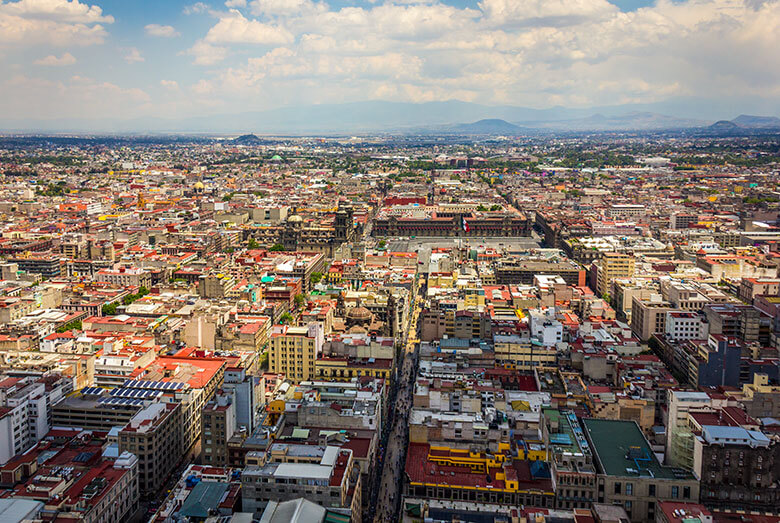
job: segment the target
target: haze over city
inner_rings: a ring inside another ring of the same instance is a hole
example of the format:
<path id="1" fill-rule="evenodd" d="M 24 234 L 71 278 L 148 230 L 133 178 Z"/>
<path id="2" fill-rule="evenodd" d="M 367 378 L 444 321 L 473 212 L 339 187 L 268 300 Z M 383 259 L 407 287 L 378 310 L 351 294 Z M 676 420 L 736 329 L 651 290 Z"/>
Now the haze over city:
<path id="1" fill-rule="evenodd" d="M 614 0 L 515 0 L 391 1 L 229 0 L 225 2 L 154 1 L 4 0 L 0 4 L 0 63 L 5 73 L 0 81 L 0 127 L 8 129 L 87 129 L 90 121 L 102 129 L 144 131 L 144 118 L 165 119 L 146 123 L 151 130 L 225 130 L 233 123 L 211 129 L 204 122 L 182 123 L 186 118 L 355 102 L 387 101 L 417 104 L 458 100 L 488 106 L 505 106 L 545 109 L 555 107 L 585 109 L 584 117 L 614 106 L 617 114 L 638 110 L 712 122 L 744 114 L 780 115 L 780 30 L 780 2 L 756 0 Z M 437 123 L 462 123 L 456 111 L 438 111 Z M 481 116 L 512 120 L 506 111 L 482 111 Z M 361 129 L 386 128 L 384 121 L 360 121 Z M 393 125 L 419 125 L 411 119 Z"/>

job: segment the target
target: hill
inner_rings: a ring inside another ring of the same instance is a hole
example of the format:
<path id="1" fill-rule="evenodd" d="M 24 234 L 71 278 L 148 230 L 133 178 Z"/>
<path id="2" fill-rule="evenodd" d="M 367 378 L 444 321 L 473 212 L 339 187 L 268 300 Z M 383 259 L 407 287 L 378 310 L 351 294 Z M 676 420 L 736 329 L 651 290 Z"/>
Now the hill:
<path id="1" fill-rule="evenodd" d="M 780 118 L 771 116 L 761 116 L 747 115 L 743 114 L 732 120 L 731 122 L 742 127 L 755 128 L 774 128 L 772 129 L 780 128 Z"/>

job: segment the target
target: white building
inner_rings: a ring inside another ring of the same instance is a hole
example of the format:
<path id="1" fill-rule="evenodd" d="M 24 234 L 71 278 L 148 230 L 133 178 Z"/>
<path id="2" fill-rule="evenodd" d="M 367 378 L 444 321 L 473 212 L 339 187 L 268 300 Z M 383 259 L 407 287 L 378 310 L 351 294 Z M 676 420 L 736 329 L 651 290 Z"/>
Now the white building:
<path id="1" fill-rule="evenodd" d="M 666 314 L 665 335 L 669 340 L 679 341 L 691 339 L 701 340 L 702 339 L 707 339 L 708 333 L 708 324 L 704 322 L 702 316 L 696 313 L 683 311 L 668 311 Z"/>

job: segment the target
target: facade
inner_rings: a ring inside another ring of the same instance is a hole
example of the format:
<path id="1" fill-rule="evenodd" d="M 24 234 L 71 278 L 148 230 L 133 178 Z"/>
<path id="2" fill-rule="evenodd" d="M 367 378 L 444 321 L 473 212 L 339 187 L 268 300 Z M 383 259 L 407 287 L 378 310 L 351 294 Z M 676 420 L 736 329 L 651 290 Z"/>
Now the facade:
<path id="1" fill-rule="evenodd" d="M 202 459 L 205 464 L 215 466 L 225 466 L 228 461 L 227 443 L 233 436 L 236 431 L 236 407 L 233 394 L 225 393 L 220 391 L 205 405 L 201 418 L 202 425 L 201 440 Z"/>
<path id="2" fill-rule="evenodd" d="M 660 464 L 650 448 L 638 425 L 634 422 L 596 419 L 584 419 L 582 422 L 585 434 L 595 458 L 598 473 L 597 486 L 597 503 L 622 505 L 632 522 L 651 522 L 655 520 L 658 501 L 699 501 L 699 483 L 693 475 Z"/>
<path id="3" fill-rule="evenodd" d="M 701 483 L 701 502 L 712 509 L 770 512 L 776 510 L 780 503 L 780 492 L 777 485 L 780 480 L 780 442 L 776 436 L 771 438 L 759 431 L 732 426 L 705 425 L 694 441 L 694 459 L 693 472 Z"/>
<path id="4" fill-rule="evenodd" d="M 316 360 L 321 353 L 324 341 L 322 329 L 318 324 L 313 323 L 306 327 L 283 326 L 275 330 L 270 336 L 269 357 L 269 373 L 284 373 L 288 379 L 294 383 L 313 380 L 316 376 Z"/>
<path id="5" fill-rule="evenodd" d="M 139 491 L 142 497 L 151 498 L 155 497 L 167 478 L 183 457 L 180 412 L 180 405 L 172 403 L 154 403 L 136 413 L 118 433 L 119 452 L 129 452 L 138 457 L 138 475 Z"/>
<path id="6" fill-rule="evenodd" d="M 350 521 L 356 523 L 361 521 L 360 473 L 350 450 L 329 446 L 324 451 L 318 461 L 288 462 L 271 461 L 262 465 L 246 466 L 241 476 L 243 511 L 260 516 L 271 502 L 289 501 L 296 498 L 303 497 L 326 508 L 343 508 L 350 509 Z"/>
<path id="7" fill-rule="evenodd" d="M 635 259 L 633 255 L 618 253 L 605 252 L 598 262 L 596 293 L 600 296 L 609 295 L 611 292 L 611 283 L 614 279 L 630 277 L 634 275 L 635 265 Z"/>
<path id="8" fill-rule="evenodd" d="M 654 299 L 646 300 L 634 297 L 631 309 L 631 330 L 641 341 L 646 341 L 655 335 L 663 334 L 666 330 L 666 321 L 667 313 L 674 310 L 668 302 Z"/>
<path id="9" fill-rule="evenodd" d="M 669 311 L 666 313 L 665 328 L 665 335 L 668 340 L 681 341 L 689 339 L 699 340 L 707 338 L 706 326 L 701 315 L 691 312 Z"/>

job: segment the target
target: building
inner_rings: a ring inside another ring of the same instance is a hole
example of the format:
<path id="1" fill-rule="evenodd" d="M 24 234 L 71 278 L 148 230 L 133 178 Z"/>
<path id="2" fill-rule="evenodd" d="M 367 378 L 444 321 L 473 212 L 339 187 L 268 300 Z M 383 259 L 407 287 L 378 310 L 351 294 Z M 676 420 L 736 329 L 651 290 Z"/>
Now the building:
<path id="1" fill-rule="evenodd" d="M 283 326 L 275 328 L 270 337 L 269 356 L 269 373 L 283 373 L 292 382 L 297 384 L 303 381 L 310 381 L 316 378 L 316 360 L 322 352 L 324 337 L 321 326 L 313 323 L 306 327 Z"/>
<path id="2" fill-rule="evenodd" d="M 121 401 L 110 394 L 108 390 L 98 387 L 85 387 L 73 394 L 69 395 L 52 406 L 52 426 L 73 427 L 106 432 L 110 431 L 112 427 L 125 425 L 141 409 L 152 401 Z"/>
<path id="3" fill-rule="evenodd" d="M 704 425 L 699 436 L 694 438 L 694 458 L 693 471 L 701 484 L 700 492 L 701 502 L 712 509 L 768 512 L 775 511 L 780 505 L 780 493 L 777 487 L 780 480 L 780 437 L 775 435 L 771 438 L 761 432 L 736 426 Z"/>
<path id="4" fill-rule="evenodd" d="M 774 278 L 742 278 L 740 282 L 738 293 L 738 298 L 744 302 L 749 304 L 753 304 L 753 300 L 759 295 L 770 296 L 776 296 L 780 295 L 780 279 Z"/>
<path id="5" fill-rule="evenodd" d="M 46 441 L 2 468 L 3 498 L 0 502 L 0 520 L 12 522 L 23 520 L 14 518 L 15 512 L 3 511 L 3 507 L 8 501 L 27 502 L 31 506 L 38 503 L 45 507 L 42 520 L 81 523 L 126 522 L 138 509 L 139 496 L 137 472 L 138 458 L 131 453 L 122 453 L 111 458 L 105 456 L 106 445 L 110 446 L 105 438 L 77 430 L 57 429 L 49 433 Z M 34 517 L 25 521 L 40 521 Z"/>
<path id="6" fill-rule="evenodd" d="M 125 268 L 121 267 L 118 269 L 100 269 L 95 275 L 94 280 L 100 282 L 107 282 L 117 286 L 128 287 L 143 287 L 147 289 L 151 288 L 152 284 L 152 274 L 146 270 L 134 267 Z"/>
<path id="7" fill-rule="evenodd" d="M 65 394 L 65 379 L 52 380 L 40 379 L 35 377 L 19 378 L 8 377 L 0 381 L 0 464 L 4 464 L 15 456 L 28 450 L 41 440 L 49 431 L 51 427 L 51 418 L 50 405 L 60 400 Z"/>
<path id="8" fill-rule="evenodd" d="M 661 300 L 659 295 L 655 295 L 648 300 L 638 298 L 634 295 L 631 310 L 631 330 L 641 341 L 647 341 L 655 335 L 665 334 L 666 328 L 666 323 L 667 313 L 674 310 L 670 303 Z"/>
<path id="9" fill-rule="evenodd" d="M 691 312 L 671 311 L 667 311 L 665 323 L 665 335 L 668 340 L 681 341 L 690 339 L 699 340 L 707 338 L 707 328 L 702 316 L 696 313 Z"/>
<path id="10" fill-rule="evenodd" d="M 404 495 L 408 497 L 459 502 L 484 503 L 515 506 L 524 505 L 553 508 L 555 504 L 555 496 L 547 463 L 541 460 L 533 461 L 514 459 L 506 452 L 490 454 L 474 449 L 459 449 L 443 446 L 433 446 L 429 444 L 411 443 L 408 448 L 405 468 L 406 478 Z"/>
<path id="11" fill-rule="evenodd" d="M 630 421 L 591 419 L 582 420 L 584 431 L 593 453 L 598 473 L 597 486 L 597 503 L 622 505 L 632 522 L 650 522 L 655 520 L 658 501 L 699 501 L 699 484 L 695 477 L 689 473 L 660 464 L 650 448 L 649 444 L 636 423 Z"/>
<path id="12" fill-rule="evenodd" d="M 142 497 L 149 498 L 156 497 L 167 478 L 183 458 L 180 404 L 159 402 L 152 404 L 138 412 L 118 433 L 119 452 L 129 452 L 138 457 L 138 476 L 139 490 Z"/>
<path id="13" fill-rule="evenodd" d="M 350 508 L 350 521 L 356 523 L 361 521 L 360 473 L 353 458 L 351 450 L 327 446 L 318 462 L 269 462 L 262 465 L 246 466 L 241 476 L 243 511 L 253 513 L 258 516 L 263 513 L 270 502 L 283 502 L 301 497 L 327 508 Z"/>
<path id="14" fill-rule="evenodd" d="M 205 405 L 201 418 L 202 425 L 201 440 L 202 459 L 205 464 L 215 466 L 225 466 L 228 461 L 227 444 L 236 431 L 236 405 L 234 399 L 234 395 L 220 391 Z"/>
<path id="15" fill-rule="evenodd" d="M 621 253 L 605 252 L 597 263 L 597 282 L 595 291 L 600 296 L 611 295 L 611 283 L 614 279 L 630 277 L 634 275 L 635 265 L 635 257 L 631 255 Z"/>

